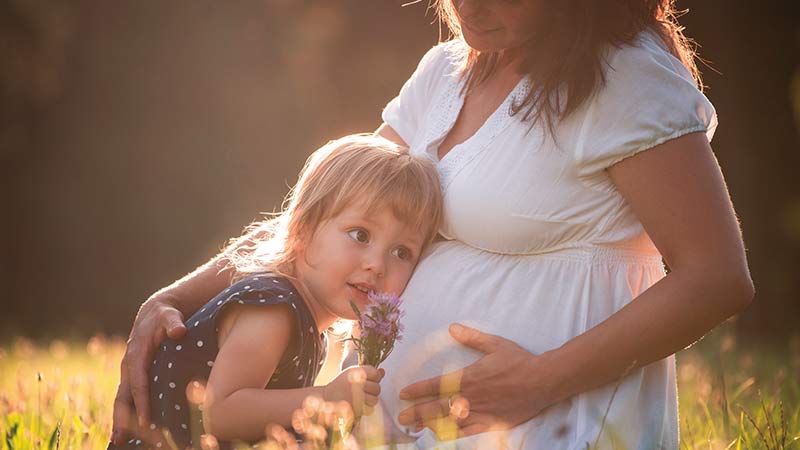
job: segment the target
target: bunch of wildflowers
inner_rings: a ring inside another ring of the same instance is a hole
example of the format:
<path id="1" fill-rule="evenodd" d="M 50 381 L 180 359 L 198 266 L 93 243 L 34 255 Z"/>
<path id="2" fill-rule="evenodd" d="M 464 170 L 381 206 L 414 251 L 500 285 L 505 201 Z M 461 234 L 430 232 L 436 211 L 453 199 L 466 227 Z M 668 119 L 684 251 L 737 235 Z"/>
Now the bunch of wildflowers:
<path id="1" fill-rule="evenodd" d="M 350 303 L 358 318 L 358 325 L 360 332 L 360 337 L 347 339 L 354 342 L 355 348 L 358 353 L 360 365 L 370 365 L 377 368 L 390 354 L 396 341 L 400 341 L 403 327 L 399 319 L 405 314 L 400 310 L 401 299 L 394 294 L 369 292 L 367 307 L 362 313 L 352 301 Z"/>

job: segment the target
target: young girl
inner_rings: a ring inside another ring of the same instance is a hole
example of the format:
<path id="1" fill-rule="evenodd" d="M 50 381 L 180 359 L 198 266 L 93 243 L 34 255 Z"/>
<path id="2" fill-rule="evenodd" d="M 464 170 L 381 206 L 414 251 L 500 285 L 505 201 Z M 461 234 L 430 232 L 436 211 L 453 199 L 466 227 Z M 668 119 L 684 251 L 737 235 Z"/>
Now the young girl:
<path id="1" fill-rule="evenodd" d="M 402 293 L 423 250 L 435 237 L 441 217 L 442 203 L 438 176 L 432 162 L 411 156 L 401 147 L 380 137 L 353 135 L 329 143 L 312 154 L 301 173 L 300 179 L 287 198 L 288 205 L 278 217 L 251 225 L 246 243 L 237 242 L 226 255 L 235 282 L 186 321 L 187 334 L 182 339 L 165 341 L 157 353 L 150 371 L 150 415 L 152 423 L 121 447 L 171 448 L 200 447 L 200 434 L 213 434 L 222 448 L 230 441 L 257 441 L 263 438 L 268 423 L 290 427 L 292 414 L 308 396 L 315 395 L 329 401 L 347 400 L 356 408 L 376 405 L 382 373 L 370 366 L 348 368 L 325 386 L 312 386 L 325 357 L 326 339 L 323 331 L 340 319 L 355 320 L 350 301 L 363 309 L 370 291 Z"/>

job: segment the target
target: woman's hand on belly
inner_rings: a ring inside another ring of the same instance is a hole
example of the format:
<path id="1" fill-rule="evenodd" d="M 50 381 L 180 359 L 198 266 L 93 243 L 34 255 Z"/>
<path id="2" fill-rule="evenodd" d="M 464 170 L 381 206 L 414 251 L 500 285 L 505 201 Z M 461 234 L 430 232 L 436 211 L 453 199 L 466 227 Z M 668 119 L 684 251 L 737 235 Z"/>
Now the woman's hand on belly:
<path id="1" fill-rule="evenodd" d="M 458 426 L 459 437 L 500 429 L 511 428 L 530 419 L 561 398 L 556 395 L 559 377 L 554 365 L 546 363 L 547 354 L 534 355 L 510 340 L 454 323 L 449 330 L 454 339 L 464 345 L 485 353 L 478 361 L 457 371 L 414 383 L 401 390 L 400 399 L 413 401 L 414 405 L 400 412 L 399 423 L 419 429 L 426 426 L 438 433 L 437 424 L 442 423 L 441 418 L 450 416 Z"/>

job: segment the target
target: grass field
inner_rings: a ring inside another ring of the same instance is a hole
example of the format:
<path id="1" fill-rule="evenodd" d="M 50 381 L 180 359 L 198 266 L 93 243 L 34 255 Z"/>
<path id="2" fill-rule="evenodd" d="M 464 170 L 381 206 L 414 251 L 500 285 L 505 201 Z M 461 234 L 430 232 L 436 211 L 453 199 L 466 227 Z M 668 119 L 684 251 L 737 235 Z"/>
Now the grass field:
<path id="1" fill-rule="evenodd" d="M 800 338 L 794 339 L 779 351 L 774 346 L 748 347 L 736 342 L 732 334 L 721 328 L 694 346 L 678 354 L 681 449 L 800 449 Z M 57 341 L 35 344 L 22 337 L 0 347 L 0 441 L 3 449 L 105 449 L 111 426 L 111 408 L 118 378 L 118 367 L 124 344 L 122 340 L 95 337 L 86 342 L 69 342 Z"/>

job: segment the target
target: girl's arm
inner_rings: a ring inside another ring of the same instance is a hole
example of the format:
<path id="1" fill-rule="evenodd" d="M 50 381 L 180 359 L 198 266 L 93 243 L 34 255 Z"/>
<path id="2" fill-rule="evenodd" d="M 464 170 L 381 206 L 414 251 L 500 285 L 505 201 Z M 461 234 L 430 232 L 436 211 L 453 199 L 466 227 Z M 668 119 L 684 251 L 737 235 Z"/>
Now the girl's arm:
<path id="1" fill-rule="evenodd" d="M 265 438 L 265 425 L 277 424 L 287 428 L 291 426 L 292 412 L 302 407 L 304 398 L 314 395 L 328 401 L 344 400 L 350 402 L 358 412 L 377 403 L 382 373 L 370 366 L 355 367 L 339 375 L 329 385 L 294 389 L 264 389 L 271 377 L 288 346 L 292 335 L 296 334 L 296 321 L 294 313 L 287 305 L 277 305 L 266 307 L 236 305 L 220 319 L 220 348 L 206 387 L 203 411 L 205 431 L 220 439 L 254 441 Z"/>
<path id="2" fill-rule="evenodd" d="M 185 276 L 153 294 L 142 304 L 132 327 L 124 356 L 122 360 L 120 382 L 114 403 L 112 441 L 117 445 L 122 445 L 127 433 L 135 428 L 137 423 L 144 429 L 149 422 L 149 383 L 147 372 L 153 353 L 167 336 L 174 339 L 182 337 L 185 333 L 184 316 L 190 316 L 210 299 L 230 285 L 232 272 L 227 268 L 227 254 L 252 241 L 259 234 L 257 230 L 239 238 L 218 255 Z"/>
<path id="3" fill-rule="evenodd" d="M 528 420 L 550 405 L 580 393 L 615 381 L 629 370 L 644 366 L 686 348 L 715 326 L 748 305 L 754 294 L 738 223 L 720 170 L 704 133 L 694 133 L 670 141 L 626 159 L 610 168 L 609 173 L 617 188 L 631 206 L 670 267 L 670 273 L 608 319 L 554 350 L 534 356 L 511 341 L 461 326 L 451 326 L 451 333 L 456 340 L 486 353 L 484 357 L 464 369 L 444 376 L 460 378 L 461 391 L 451 394 L 463 396 L 469 404 L 469 415 L 459 422 L 463 435 L 477 433 L 498 425 L 513 426 Z M 400 397 L 418 401 L 415 405 L 401 412 L 400 422 L 410 424 L 447 412 L 447 400 L 424 401 L 427 396 L 442 398 L 439 392 L 441 376 L 406 386 Z"/>

